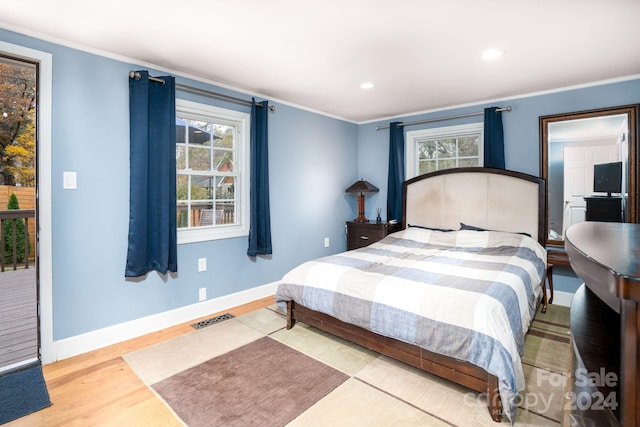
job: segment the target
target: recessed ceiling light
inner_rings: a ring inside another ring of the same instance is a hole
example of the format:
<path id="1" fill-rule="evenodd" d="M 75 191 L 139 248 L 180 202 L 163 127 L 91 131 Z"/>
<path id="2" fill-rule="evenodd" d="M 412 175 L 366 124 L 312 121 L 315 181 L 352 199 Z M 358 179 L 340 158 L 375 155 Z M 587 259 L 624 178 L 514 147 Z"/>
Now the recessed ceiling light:
<path id="1" fill-rule="evenodd" d="M 375 85 L 371 82 L 364 82 L 360 84 L 360 88 L 363 89 L 372 89 L 374 86 Z"/>
<path id="2" fill-rule="evenodd" d="M 502 56 L 503 53 L 501 49 L 496 48 L 492 48 L 483 52 L 481 56 L 482 59 L 487 61 L 494 60 Z"/>

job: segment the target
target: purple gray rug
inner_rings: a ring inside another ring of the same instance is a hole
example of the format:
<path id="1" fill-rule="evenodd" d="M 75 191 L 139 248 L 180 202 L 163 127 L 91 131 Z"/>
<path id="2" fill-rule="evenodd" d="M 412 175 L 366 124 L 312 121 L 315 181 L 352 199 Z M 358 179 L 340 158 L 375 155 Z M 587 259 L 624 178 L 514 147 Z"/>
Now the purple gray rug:
<path id="1" fill-rule="evenodd" d="M 349 376 L 268 337 L 264 337 L 154 384 L 152 387 L 184 422 L 191 427 L 204 426 L 281 426 L 288 423 L 347 380 Z"/>

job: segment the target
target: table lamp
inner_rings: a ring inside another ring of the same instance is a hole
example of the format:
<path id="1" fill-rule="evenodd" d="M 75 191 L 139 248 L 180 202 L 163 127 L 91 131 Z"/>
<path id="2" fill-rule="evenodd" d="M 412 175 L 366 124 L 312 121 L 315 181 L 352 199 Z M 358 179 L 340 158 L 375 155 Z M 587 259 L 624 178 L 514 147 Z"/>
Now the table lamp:
<path id="1" fill-rule="evenodd" d="M 354 219 L 354 222 L 360 222 L 365 223 L 369 222 L 364 213 L 365 211 L 364 194 L 378 192 L 379 190 L 376 186 L 362 179 L 357 181 L 345 190 L 346 193 L 359 193 L 358 198 L 358 217 Z"/>

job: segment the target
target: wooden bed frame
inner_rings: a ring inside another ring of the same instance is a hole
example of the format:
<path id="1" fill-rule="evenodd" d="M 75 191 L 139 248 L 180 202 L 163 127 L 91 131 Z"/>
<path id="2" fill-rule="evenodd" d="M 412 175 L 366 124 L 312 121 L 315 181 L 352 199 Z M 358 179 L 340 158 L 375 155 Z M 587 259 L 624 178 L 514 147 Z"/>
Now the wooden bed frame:
<path id="1" fill-rule="evenodd" d="M 409 224 L 446 229 L 458 229 L 461 223 L 488 229 L 528 233 L 544 246 L 545 236 L 545 181 L 540 178 L 517 172 L 486 168 L 458 168 L 422 175 L 405 182 L 403 186 L 403 210 L 402 229 Z M 449 357 L 427 351 L 421 347 L 383 336 L 289 301 L 287 305 L 287 330 L 299 321 L 456 383 L 478 392 L 487 394 L 488 409 L 492 419 L 498 423 L 502 420 L 502 404 L 500 398 L 497 378 L 478 366 Z M 546 303 L 545 276 L 542 280 L 544 305 Z"/>

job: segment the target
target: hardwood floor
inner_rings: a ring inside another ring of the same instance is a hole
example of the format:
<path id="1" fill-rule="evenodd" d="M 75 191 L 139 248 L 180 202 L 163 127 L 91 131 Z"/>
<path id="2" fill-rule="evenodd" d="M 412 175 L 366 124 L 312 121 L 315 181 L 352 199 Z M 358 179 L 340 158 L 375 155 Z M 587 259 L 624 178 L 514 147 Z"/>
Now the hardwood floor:
<path id="1" fill-rule="evenodd" d="M 124 354 L 194 331 L 190 324 L 223 313 L 213 313 L 206 317 L 149 334 L 130 340 L 44 366 L 43 370 L 52 405 L 38 412 L 6 424 L 7 427 L 28 426 L 180 426 L 183 425 L 162 402 L 141 382 L 122 357 Z M 273 295 L 226 311 L 236 316 L 273 304 Z"/>

